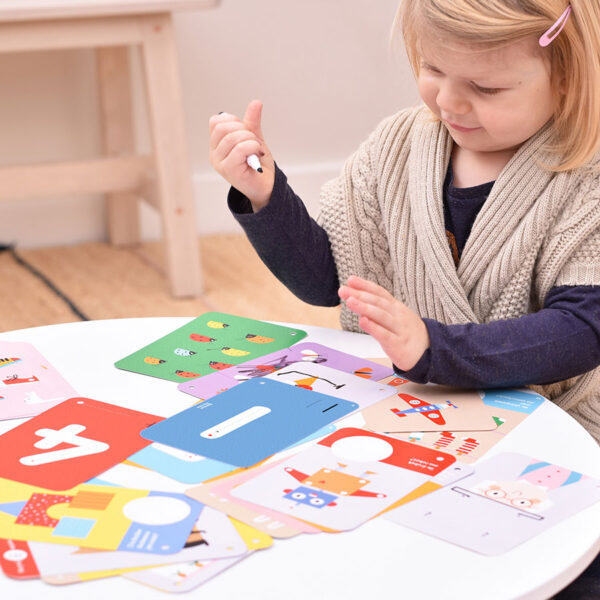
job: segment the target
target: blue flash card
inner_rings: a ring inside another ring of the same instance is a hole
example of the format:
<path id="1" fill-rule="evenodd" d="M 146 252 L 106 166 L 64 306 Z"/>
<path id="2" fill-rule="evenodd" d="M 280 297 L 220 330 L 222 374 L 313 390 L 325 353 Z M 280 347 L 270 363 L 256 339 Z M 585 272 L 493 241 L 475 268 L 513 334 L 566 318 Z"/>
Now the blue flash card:
<path id="1" fill-rule="evenodd" d="M 128 460 L 140 466 L 153 470 L 183 483 L 198 484 L 227 473 L 237 468 L 236 466 L 188 452 L 158 443 L 153 443 L 129 457 Z M 320 429 L 309 436 L 299 441 L 298 445 L 316 438 L 323 437 L 334 431 L 336 426 L 329 425 Z M 101 482 L 100 485 L 106 485 L 105 482 Z"/>
<path id="2" fill-rule="evenodd" d="M 359 408 L 358 404 L 281 382 L 260 378 L 248 381 L 143 430 L 140 434 L 146 439 L 240 467 L 248 467 L 299 441 L 325 426 Z"/>

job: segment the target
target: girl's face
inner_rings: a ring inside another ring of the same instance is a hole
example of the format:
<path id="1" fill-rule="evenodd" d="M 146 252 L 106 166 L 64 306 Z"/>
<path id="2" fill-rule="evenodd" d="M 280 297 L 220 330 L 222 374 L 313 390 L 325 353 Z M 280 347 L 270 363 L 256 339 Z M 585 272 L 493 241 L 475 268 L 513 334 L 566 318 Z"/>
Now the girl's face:
<path id="1" fill-rule="evenodd" d="M 445 125 L 456 144 L 462 148 L 475 152 L 496 152 L 514 150 L 535 133 L 552 117 L 555 105 L 555 100 L 552 92 L 549 65 L 532 47 L 533 42 L 523 41 L 499 49 L 482 51 L 463 45 L 447 47 L 438 41 L 424 36 L 421 41 L 420 53 L 421 57 L 420 70 L 417 82 L 420 95 L 429 108 Z"/>

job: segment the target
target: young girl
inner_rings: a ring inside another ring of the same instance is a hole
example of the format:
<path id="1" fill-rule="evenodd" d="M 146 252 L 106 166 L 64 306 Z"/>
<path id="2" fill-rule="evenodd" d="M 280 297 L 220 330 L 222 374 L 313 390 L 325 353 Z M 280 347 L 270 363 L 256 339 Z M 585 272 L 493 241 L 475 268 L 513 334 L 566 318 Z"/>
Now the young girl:
<path id="1" fill-rule="evenodd" d="M 383 121 L 347 162 L 339 178 L 324 185 L 319 223 L 312 220 L 276 165 L 260 131 L 261 102 L 251 102 L 242 120 L 224 112 L 210 119 L 211 163 L 232 184 L 228 205 L 271 271 L 304 301 L 325 306 L 344 302 L 341 320 L 345 329 L 365 331 L 377 339 L 401 375 L 420 383 L 431 382 L 471 388 L 531 386 L 569 412 L 600 440 L 600 2 L 585 0 L 463 0 L 403 0 L 395 24 L 402 31 L 424 106 L 403 110 Z M 246 159 L 253 154 L 260 157 L 262 173 L 248 166 Z"/>

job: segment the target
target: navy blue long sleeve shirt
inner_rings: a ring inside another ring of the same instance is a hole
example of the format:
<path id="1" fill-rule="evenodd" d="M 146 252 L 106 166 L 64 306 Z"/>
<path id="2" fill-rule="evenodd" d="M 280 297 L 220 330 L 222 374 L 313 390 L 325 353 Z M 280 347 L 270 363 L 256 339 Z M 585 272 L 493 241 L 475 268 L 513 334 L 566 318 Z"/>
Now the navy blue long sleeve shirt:
<path id="1" fill-rule="evenodd" d="M 593 369 L 600 364 L 600 286 L 559 286 L 549 292 L 542 310 L 522 317 L 483 324 L 474 323 L 447 325 L 431 319 L 424 319 L 430 338 L 430 346 L 410 371 L 395 369 L 397 373 L 417 383 L 431 382 L 469 388 L 509 387 L 533 384 L 544 384 L 569 378 Z M 311 218 L 302 202 L 287 183 L 285 175 L 277 167 L 274 188 L 269 204 L 254 214 L 249 200 L 233 187 L 228 196 L 229 208 L 263 261 L 278 279 L 297 296 L 308 303 L 324 306 L 336 306 L 340 302 L 337 292 L 340 284 L 326 231 Z M 457 265 L 476 216 L 486 200 L 494 182 L 468 188 L 454 188 L 451 167 L 444 182 L 444 203 L 445 225 L 452 254 Z"/>

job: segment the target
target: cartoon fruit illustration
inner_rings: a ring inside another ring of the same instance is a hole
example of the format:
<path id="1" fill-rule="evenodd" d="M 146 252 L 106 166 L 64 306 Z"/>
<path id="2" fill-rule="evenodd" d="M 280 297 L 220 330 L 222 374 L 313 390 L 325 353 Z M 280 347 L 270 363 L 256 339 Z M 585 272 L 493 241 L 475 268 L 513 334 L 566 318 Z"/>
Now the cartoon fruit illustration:
<path id="1" fill-rule="evenodd" d="M 194 378 L 201 377 L 201 375 L 199 374 L 181 370 L 177 370 L 176 369 L 175 374 L 183 378 Z"/>
<path id="2" fill-rule="evenodd" d="M 144 358 L 144 362 L 151 365 L 155 365 L 162 364 L 166 362 L 165 360 L 149 356 L 148 356 Z"/>
<path id="3" fill-rule="evenodd" d="M 232 364 L 222 363 L 224 362 L 213 361 L 209 361 L 209 366 L 213 369 L 218 370 L 222 370 L 233 366 Z"/>
<path id="4" fill-rule="evenodd" d="M 245 356 L 249 354 L 250 354 L 250 352 L 228 347 L 223 347 L 221 350 L 222 353 L 231 356 Z"/>
<path id="5" fill-rule="evenodd" d="M 189 336 L 192 341 L 207 343 L 217 341 L 213 338 L 206 336 L 194 333 L 193 333 Z"/>
<path id="6" fill-rule="evenodd" d="M 192 356 L 196 354 L 196 352 L 192 351 L 182 348 L 176 348 L 174 351 L 175 354 L 179 356 Z"/>
<path id="7" fill-rule="evenodd" d="M 255 343 L 261 343 L 261 344 L 273 342 L 274 338 L 252 334 L 248 334 L 244 337 L 249 341 Z"/>
<path id="8" fill-rule="evenodd" d="M 206 323 L 207 326 L 213 328 L 219 329 L 228 327 L 229 325 L 225 323 L 211 320 Z"/>

